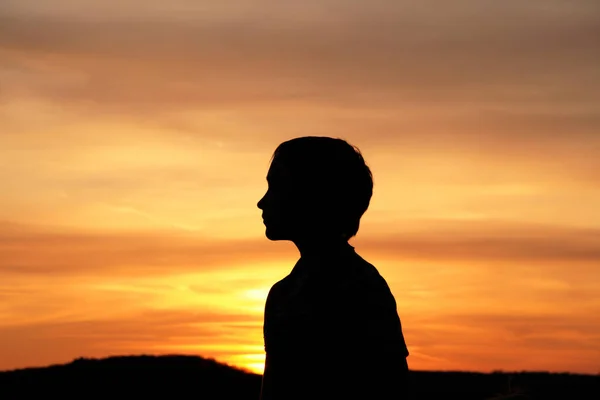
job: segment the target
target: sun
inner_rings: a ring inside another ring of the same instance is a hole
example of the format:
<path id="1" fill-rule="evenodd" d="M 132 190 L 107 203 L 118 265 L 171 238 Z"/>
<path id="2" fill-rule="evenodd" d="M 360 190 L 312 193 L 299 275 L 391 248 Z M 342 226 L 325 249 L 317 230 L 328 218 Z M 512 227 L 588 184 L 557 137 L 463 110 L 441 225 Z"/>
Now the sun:
<path id="1" fill-rule="evenodd" d="M 264 362 L 262 363 L 249 363 L 245 365 L 245 368 L 256 374 L 262 375 L 264 371 Z"/>
<path id="2" fill-rule="evenodd" d="M 236 357 L 235 364 L 242 368 L 254 373 L 262 375 L 264 371 L 265 355 L 264 353 L 254 353 L 250 354 L 244 354 Z"/>

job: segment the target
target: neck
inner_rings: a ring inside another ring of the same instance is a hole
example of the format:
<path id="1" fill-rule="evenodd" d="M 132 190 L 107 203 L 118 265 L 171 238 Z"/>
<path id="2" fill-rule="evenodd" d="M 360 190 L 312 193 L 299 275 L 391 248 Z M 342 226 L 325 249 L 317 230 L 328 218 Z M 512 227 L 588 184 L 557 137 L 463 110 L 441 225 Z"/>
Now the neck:
<path id="1" fill-rule="evenodd" d="M 326 258 L 330 256 L 334 256 L 348 250 L 353 249 L 353 248 L 348 242 L 348 241 L 342 238 L 311 238 L 313 239 L 299 240 L 295 240 L 294 242 L 300 253 L 301 259 L 313 259 Z"/>

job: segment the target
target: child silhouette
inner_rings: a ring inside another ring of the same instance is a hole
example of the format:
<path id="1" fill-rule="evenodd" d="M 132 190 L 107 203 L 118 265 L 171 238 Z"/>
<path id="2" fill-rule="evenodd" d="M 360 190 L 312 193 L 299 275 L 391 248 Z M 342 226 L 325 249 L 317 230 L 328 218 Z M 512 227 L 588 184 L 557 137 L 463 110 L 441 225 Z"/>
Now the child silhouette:
<path id="1" fill-rule="evenodd" d="M 266 300 L 264 320 L 264 336 L 266 356 L 261 393 L 262 400 L 405 399 L 408 394 L 408 354 L 394 297 L 385 280 L 372 265 L 359 256 L 348 242 L 358 232 L 360 219 L 369 206 L 373 188 L 372 175 L 359 150 L 342 139 L 312 136 L 292 139 L 283 143 L 276 149 L 267 176 L 268 190 L 257 206 L 261 209 L 268 239 L 293 241 L 300 253 L 300 258 L 288 276 L 273 285 Z"/>

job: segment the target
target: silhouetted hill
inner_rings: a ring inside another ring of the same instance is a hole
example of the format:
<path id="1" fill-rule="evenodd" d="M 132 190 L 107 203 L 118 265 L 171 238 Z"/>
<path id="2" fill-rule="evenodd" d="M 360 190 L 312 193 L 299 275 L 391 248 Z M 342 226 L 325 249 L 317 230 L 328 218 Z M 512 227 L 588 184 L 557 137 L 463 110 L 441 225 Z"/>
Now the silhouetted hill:
<path id="1" fill-rule="evenodd" d="M 37 398 L 78 399 L 92 398 L 121 399 L 161 398 L 170 399 L 181 396 L 188 398 L 212 400 L 217 399 L 249 399 L 256 400 L 260 391 L 261 375 L 253 374 L 212 360 L 194 356 L 175 355 L 171 356 L 147 356 L 122 356 L 103 359 L 78 359 L 68 364 L 51 366 L 43 368 L 31 368 L 0 373 L 0 400 Z"/>
<path id="2" fill-rule="evenodd" d="M 124 399 L 151 398 L 174 398 L 179 396 L 207 400 L 225 399 L 246 400 L 257 400 L 260 392 L 261 376 L 208 359 L 195 356 L 174 355 L 170 356 L 126 356 L 101 359 L 78 359 L 68 364 L 0 372 L 0 400 L 14 399 L 53 398 L 63 399 L 88 398 Z M 438 372 L 412 371 L 412 381 L 416 400 L 443 399 L 482 400 L 491 398 L 541 400 L 567 400 L 600 399 L 600 376 L 567 374 L 533 373 L 529 372 L 515 373 L 495 373 L 489 374 L 462 372 Z M 504 397 L 495 397 L 500 394 Z"/>

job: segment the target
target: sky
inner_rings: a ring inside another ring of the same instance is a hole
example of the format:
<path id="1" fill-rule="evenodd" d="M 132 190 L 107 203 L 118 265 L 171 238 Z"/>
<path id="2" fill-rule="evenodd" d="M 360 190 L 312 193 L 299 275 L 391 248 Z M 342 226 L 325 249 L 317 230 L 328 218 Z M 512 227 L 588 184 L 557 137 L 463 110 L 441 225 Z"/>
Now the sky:
<path id="1" fill-rule="evenodd" d="M 451 2 L 427 0 L 210 1 L 206 0 L 3 0 L 0 4 L 0 370 L 68 362 L 75 358 L 131 354 L 198 354 L 261 373 L 264 361 L 262 322 L 265 298 L 271 285 L 288 274 L 300 255 L 292 243 L 266 240 L 257 202 L 265 192 L 270 157 L 279 143 L 299 135 L 342 137 L 360 148 L 374 175 L 374 196 L 352 243 L 358 253 L 378 268 L 394 293 L 409 352 L 409 366 L 417 370 L 600 372 L 600 226 L 600 3 L 594 0 L 458 0 Z"/>

